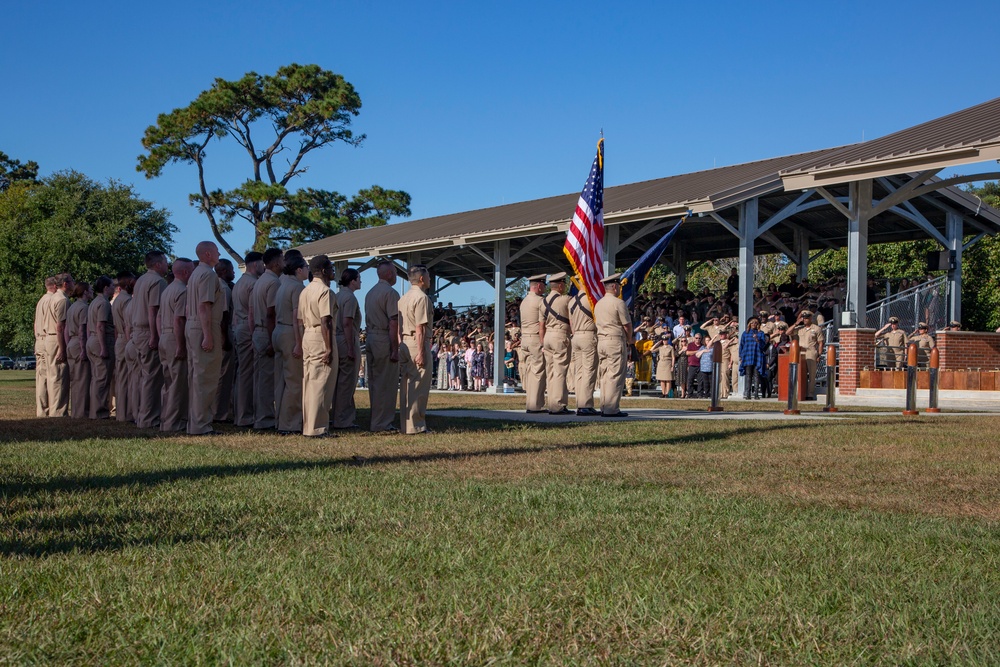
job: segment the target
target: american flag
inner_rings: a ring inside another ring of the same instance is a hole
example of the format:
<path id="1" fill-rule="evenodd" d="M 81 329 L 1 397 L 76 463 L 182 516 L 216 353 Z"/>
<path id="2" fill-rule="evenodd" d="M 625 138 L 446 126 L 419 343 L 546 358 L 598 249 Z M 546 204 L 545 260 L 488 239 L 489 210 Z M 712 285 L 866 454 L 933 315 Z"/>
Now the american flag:
<path id="1" fill-rule="evenodd" d="M 577 277 L 585 288 L 592 307 L 604 294 L 603 243 L 604 232 L 603 215 L 603 138 L 597 143 L 597 152 L 589 175 L 577 204 L 564 246 L 564 252 L 572 266 Z"/>

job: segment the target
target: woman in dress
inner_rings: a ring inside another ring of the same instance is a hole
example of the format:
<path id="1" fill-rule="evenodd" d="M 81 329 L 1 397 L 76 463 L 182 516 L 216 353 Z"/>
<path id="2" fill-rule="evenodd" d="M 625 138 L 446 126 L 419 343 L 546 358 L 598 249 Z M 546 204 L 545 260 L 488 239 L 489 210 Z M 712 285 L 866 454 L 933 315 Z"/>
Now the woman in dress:
<path id="1" fill-rule="evenodd" d="M 473 390 L 477 392 L 481 391 L 483 387 L 483 380 L 485 376 L 485 352 L 481 343 L 477 343 L 475 350 L 471 356 L 471 373 L 473 381 Z"/>
<path id="2" fill-rule="evenodd" d="M 673 384 L 674 368 L 676 360 L 676 353 L 670 339 L 672 335 L 668 332 L 664 332 L 659 337 L 650 350 L 651 353 L 655 352 L 658 355 L 655 372 L 655 376 L 661 387 L 661 397 L 667 398 Z"/>

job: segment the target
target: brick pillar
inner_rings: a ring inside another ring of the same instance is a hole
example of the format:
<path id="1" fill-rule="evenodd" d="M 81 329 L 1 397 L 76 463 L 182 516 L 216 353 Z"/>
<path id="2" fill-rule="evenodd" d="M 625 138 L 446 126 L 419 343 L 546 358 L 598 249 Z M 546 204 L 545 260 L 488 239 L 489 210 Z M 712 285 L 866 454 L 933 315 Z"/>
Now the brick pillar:
<path id="1" fill-rule="evenodd" d="M 841 395 L 850 396 L 856 395 L 860 372 L 863 367 L 867 366 L 871 367 L 873 363 L 873 351 L 875 340 L 874 334 L 876 330 L 865 328 L 841 328 L 839 342 L 839 383 L 838 390 Z"/>

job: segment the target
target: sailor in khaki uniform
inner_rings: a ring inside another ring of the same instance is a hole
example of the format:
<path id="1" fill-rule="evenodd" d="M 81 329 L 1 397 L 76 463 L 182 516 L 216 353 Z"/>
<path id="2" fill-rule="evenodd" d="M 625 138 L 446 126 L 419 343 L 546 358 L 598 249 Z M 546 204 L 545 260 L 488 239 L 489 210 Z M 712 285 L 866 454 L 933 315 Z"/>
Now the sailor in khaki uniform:
<path id="1" fill-rule="evenodd" d="M 631 320 L 624 303 L 619 297 L 621 289 L 620 280 L 621 274 L 616 273 L 603 280 L 607 293 L 597 302 L 594 311 L 594 317 L 597 330 L 600 368 L 601 414 L 606 417 L 624 417 L 628 414 L 620 410 L 620 401 L 625 382 L 625 372 L 627 360 L 627 347 L 633 336 Z"/>
<path id="2" fill-rule="evenodd" d="M 165 276 L 168 266 L 165 255 L 160 252 L 152 251 L 146 254 L 145 263 L 147 271 L 136 280 L 130 310 L 131 314 L 130 329 L 140 375 L 135 381 L 138 400 L 135 410 L 136 425 L 141 428 L 158 428 L 160 423 L 161 394 L 163 381 L 158 349 L 159 345 L 158 316 L 161 295 L 166 286 Z"/>
<path id="3" fill-rule="evenodd" d="M 543 315 L 540 319 L 540 337 L 545 361 L 547 408 L 550 414 L 569 414 L 567 376 L 569 370 L 571 325 L 569 315 L 570 298 L 566 294 L 566 272 L 560 272 L 549 277 L 550 292 L 543 300 Z"/>
<path id="4" fill-rule="evenodd" d="M 334 321 L 337 314 L 336 300 L 329 287 L 334 275 L 333 265 L 326 255 L 318 255 L 311 258 L 309 263 L 312 279 L 300 295 L 298 314 L 303 326 L 303 388 L 302 393 L 303 435 L 310 437 L 329 437 L 329 412 L 331 408 L 338 366 L 337 353 L 334 338 Z"/>
<path id="5" fill-rule="evenodd" d="M 91 378 L 90 365 L 86 350 L 87 336 L 87 315 L 92 294 L 90 286 L 87 282 L 78 282 L 74 289 L 74 301 L 67 311 L 66 325 L 67 339 L 67 356 L 70 373 L 70 416 L 74 418 L 87 418 L 89 414 L 89 402 Z"/>
<path id="6" fill-rule="evenodd" d="M 188 435 L 213 435 L 214 401 L 218 386 L 222 360 L 222 350 L 228 339 L 228 332 L 222 328 L 223 314 L 227 306 L 222 282 L 214 271 L 220 255 L 215 242 L 203 241 L 195 247 L 199 263 L 189 279 L 187 293 L 185 332 L 187 348 L 189 380 L 189 402 L 187 431 Z"/>
<path id="7" fill-rule="evenodd" d="M 251 297 L 251 308 L 254 321 L 253 332 L 254 362 L 255 366 L 254 387 L 255 413 L 254 428 L 260 430 L 274 428 L 276 424 L 275 409 L 275 368 L 273 342 L 273 333 L 276 326 L 275 300 L 284 264 L 283 252 L 275 248 L 269 248 L 264 252 L 263 261 L 266 269 L 254 285 Z"/>
<path id="8" fill-rule="evenodd" d="M 218 422 L 232 422 L 234 413 L 234 388 L 236 365 L 236 353 L 232 340 L 232 316 L 233 308 L 232 289 L 235 272 L 232 262 L 228 259 L 220 258 L 215 268 L 215 272 L 220 279 L 226 300 L 226 310 L 223 316 L 223 326 L 228 333 L 230 344 L 223 346 L 219 385 L 214 402 L 214 420 Z"/>
<path id="9" fill-rule="evenodd" d="M 48 300 L 44 318 L 46 335 L 45 354 L 48 364 L 48 373 L 46 385 L 48 390 L 48 415 L 54 417 L 68 416 L 69 411 L 69 368 L 67 362 L 66 318 L 69 305 L 69 297 L 75 286 L 74 280 L 70 274 L 66 273 L 56 276 L 57 290 Z"/>
<path id="10" fill-rule="evenodd" d="M 430 285 L 430 276 L 425 266 L 415 265 L 409 268 L 410 289 L 400 298 L 399 305 L 402 340 L 400 360 L 401 378 L 400 397 L 401 431 L 407 434 L 431 433 L 426 424 L 426 408 L 430 389 L 432 369 L 431 346 L 431 333 L 433 326 L 433 305 L 426 292 Z"/>
<path id="11" fill-rule="evenodd" d="M 361 316 L 360 305 L 354 293 L 362 287 L 359 271 L 349 268 L 343 271 L 339 281 L 340 289 L 336 296 L 339 315 L 337 322 L 336 340 L 339 360 L 338 378 L 334 396 L 332 421 L 335 429 L 357 428 L 354 393 L 357 387 L 361 362 L 360 343 Z"/>
<path id="12" fill-rule="evenodd" d="M 265 271 L 262 254 L 258 252 L 251 252 L 246 255 L 244 273 L 236 283 L 232 292 L 232 333 L 237 367 L 234 390 L 234 426 L 253 426 L 254 420 L 254 395 L 255 361 L 252 337 L 253 321 L 250 317 L 252 291 L 260 275 Z"/>
<path id="13" fill-rule="evenodd" d="M 933 349 L 936 345 L 935 339 L 929 335 L 929 328 L 926 322 L 919 322 L 917 328 L 917 333 L 909 337 L 908 343 L 916 343 L 920 349 Z"/>
<path id="14" fill-rule="evenodd" d="M 161 393 L 161 415 L 160 432 L 185 432 L 187 428 L 189 405 L 188 353 L 185 333 L 187 317 L 187 285 L 194 269 L 194 263 L 188 258 L 176 258 L 171 266 L 175 278 L 166 288 L 160 298 L 159 321 L 159 353 L 163 376 L 163 387 Z"/>
<path id="15" fill-rule="evenodd" d="M 599 414 L 594 408 L 594 392 L 598 375 L 597 331 L 588 297 L 585 291 L 581 291 L 570 298 L 569 313 L 572 335 L 572 352 L 571 357 L 574 370 L 574 388 L 577 408 L 576 413 L 581 416 L 593 416 Z"/>
<path id="16" fill-rule="evenodd" d="M 115 359 L 114 355 L 115 335 L 111 305 L 109 299 L 113 292 L 113 280 L 107 276 L 101 276 L 94 284 L 94 297 L 89 305 L 87 319 L 87 353 L 91 369 L 91 382 L 89 404 L 89 418 L 94 419 L 105 419 L 110 416 L 111 398 L 111 389 L 113 385 Z"/>
<path id="17" fill-rule="evenodd" d="M 276 325 L 272 340 L 275 352 L 276 377 L 275 384 L 277 430 L 282 434 L 300 433 L 302 429 L 302 399 L 303 377 L 302 327 L 299 314 L 299 300 L 308 276 L 308 265 L 300 253 L 289 251 L 285 256 L 285 264 L 276 296 Z"/>
<path id="18" fill-rule="evenodd" d="M 133 364 L 129 360 L 128 348 L 130 343 L 130 314 L 128 307 L 131 301 L 136 278 L 134 274 L 128 271 L 118 273 L 118 294 L 112 302 L 112 314 L 116 336 L 115 345 L 115 415 L 117 422 L 134 421 L 135 406 L 132 388 L 135 377 Z"/>
<path id="19" fill-rule="evenodd" d="M 906 347 L 908 342 L 908 338 L 905 333 L 899 326 L 899 321 L 897 317 L 890 317 L 888 323 L 875 333 L 876 340 L 885 340 L 888 347 L 887 353 L 887 361 L 893 363 L 896 369 L 903 369 L 906 359 Z"/>
<path id="20" fill-rule="evenodd" d="M 399 388 L 399 313 L 398 309 L 399 295 L 395 290 L 396 270 L 392 262 L 384 260 L 377 265 L 378 282 L 366 295 L 365 315 L 366 321 L 366 356 L 369 378 L 369 396 L 371 407 L 370 432 L 394 432 L 398 430 L 394 425 L 397 399 Z"/>
<path id="21" fill-rule="evenodd" d="M 55 293 L 57 288 L 55 275 L 45 279 L 45 291 L 36 305 L 34 324 L 36 367 L 35 371 L 36 387 L 36 417 L 48 417 L 48 391 L 47 382 L 49 361 L 45 354 L 45 344 L 47 335 L 46 328 L 46 310 L 49 306 L 48 301 Z"/>
<path id="22" fill-rule="evenodd" d="M 531 413 L 545 412 L 545 401 L 546 377 L 543 351 L 540 338 L 540 323 L 544 315 L 544 302 L 542 295 L 545 289 L 545 273 L 529 277 L 529 292 L 522 300 L 520 307 L 521 333 L 521 355 L 519 373 L 526 395 L 526 412 Z"/>
<path id="23" fill-rule="evenodd" d="M 812 312 L 808 310 L 803 310 L 794 324 L 788 331 L 788 336 L 797 336 L 801 353 L 805 354 L 807 376 L 806 381 L 806 400 L 816 400 L 816 368 L 823 344 L 823 338 L 822 329 L 812 322 Z"/>

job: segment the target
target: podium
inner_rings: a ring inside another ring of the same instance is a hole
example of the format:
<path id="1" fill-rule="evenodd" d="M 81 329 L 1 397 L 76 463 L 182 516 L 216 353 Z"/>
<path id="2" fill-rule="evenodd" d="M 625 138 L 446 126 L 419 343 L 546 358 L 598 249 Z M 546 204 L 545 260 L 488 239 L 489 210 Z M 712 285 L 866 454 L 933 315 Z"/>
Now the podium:
<path id="1" fill-rule="evenodd" d="M 789 389 L 789 365 L 791 362 L 791 355 L 786 349 L 779 352 L 777 369 L 778 389 L 777 388 L 779 401 L 787 402 Z M 799 359 L 798 388 L 798 397 L 800 401 L 804 400 L 806 396 L 806 387 L 805 354 L 800 352 Z"/>

